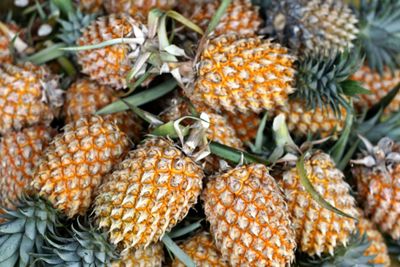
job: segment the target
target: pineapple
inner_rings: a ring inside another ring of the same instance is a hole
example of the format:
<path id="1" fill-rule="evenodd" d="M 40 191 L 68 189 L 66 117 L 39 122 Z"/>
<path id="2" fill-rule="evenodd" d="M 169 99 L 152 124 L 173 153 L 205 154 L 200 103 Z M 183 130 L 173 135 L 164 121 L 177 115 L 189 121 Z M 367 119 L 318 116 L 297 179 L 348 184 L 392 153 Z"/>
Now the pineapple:
<path id="1" fill-rule="evenodd" d="M 0 62 L 1 64 L 8 63 L 12 63 L 13 59 L 11 54 L 10 53 L 10 46 L 11 42 L 15 36 L 14 32 L 18 32 L 20 30 L 19 29 L 16 25 L 12 24 L 8 24 L 8 25 L 0 23 Z M 12 29 L 14 31 L 9 31 Z"/>
<path id="2" fill-rule="evenodd" d="M 206 218 L 210 222 L 212 234 L 217 247 L 221 252 L 223 258 L 227 260 L 231 266 L 287 266 L 294 260 L 295 237 L 286 203 L 282 193 L 274 179 L 269 175 L 266 166 L 259 164 L 250 165 L 237 167 L 210 179 L 202 195 Z"/>
<path id="3" fill-rule="evenodd" d="M 114 260 L 111 264 L 111 267 L 133 267 L 137 266 L 142 267 L 161 267 L 164 260 L 164 256 L 163 245 L 160 243 L 151 244 L 145 248 L 133 249 L 130 250 L 118 260 Z"/>
<path id="4" fill-rule="evenodd" d="M 101 108 L 117 100 L 118 98 L 115 94 L 114 90 L 110 87 L 98 84 L 85 78 L 73 83 L 67 91 L 64 107 L 63 109 L 66 122 L 66 124 L 77 120 L 83 117 L 89 117 Z M 114 121 L 117 126 L 137 143 L 142 132 L 141 121 L 133 112 L 126 111 L 103 116 L 106 120 Z"/>
<path id="5" fill-rule="evenodd" d="M 82 50 L 77 53 L 78 63 L 81 65 L 83 73 L 88 75 L 92 80 L 96 80 L 99 84 L 111 86 L 117 89 L 122 89 L 127 87 L 127 82 L 126 77 L 128 73 L 133 67 L 134 60 L 141 52 L 141 46 L 144 42 L 148 34 L 148 30 L 145 24 L 144 18 L 140 16 L 130 17 L 124 14 L 111 14 L 111 15 L 100 17 L 83 30 L 82 36 L 76 41 L 79 46 L 96 44 L 117 38 L 131 38 L 137 40 L 133 43 L 132 41 L 108 46 L 98 49 Z"/>
<path id="6" fill-rule="evenodd" d="M 367 149 L 361 154 L 359 159 L 351 161 L 354 165 L 352 168 L 352 172 L 357 182 L 358 195 L 363 206 L 366 214 L 381 230 L 389 235 L 394 239 L 400 239 L 400 222 L 398 219 L 400 212 L 399 208 L 400 204 L 399 192 L 400 188 L 399 182 L 400 164 L 400 144 L 396 143 L 388 138 L 384 138 L 379 141 L 377 146 L 373 146 L 369 141 L 363 138 L 364 143 Z"/>
<path id="7" fill-rule="evenodd" d="M 333 254 L 334 250 L 337 246 L 344 245 L 348 242 L 351 235 L 356 229 L 356 222 L 354 219 L 345 217 L 337 214 L 323 207 L 315 201 L 302 185 L 297 168 L 295 167 L 283 172 L 280 184 L 286 197 L 296 233 L 296 240 L 299 247 L 299 250 L 312 256 L 327 253 Z M 355 200 L 350 193 L 350 187 L 344 180 L 344 175 L 340 170 L 336 168 L 334 163 L 330 156 L 322 152 L 317 151 L 312 154 L 307 154 L 305 160 L 305 168 L 309 179 L 316 190 L 325 200 L 338 209 L 354 217 L 358 217 L 358 212 L 355 205 Z"/>
<path id="8" fill-rule="evenodd" d="M 164 10 L 168 10 L 173 8 L 177 4 L 178 0 L 108 0 L 104 2 L 106 11 L 109 13 L 121 13 L 125 12 L 133 16 L 139 14 L 142 16 L 147 18 L 149 11 L 154 8 L 158 8 Z"/>
<path id="9" fill-rule="evenodd" d="M 265 16 L 267 19 L 265 31 L 272 37 L 277 38 L 280 42 L 293 50 L 296 54 L 311 53 L 318 51 L 325 51 L 326 55 L 330 54 L 329 51 L 336 50 L 343 51 L 354 46 L 353 43 L 357 37 L 359 31 L 357 27 L 358 20 L 348 5 L 339 0 L 272 0 L 270 6 L 264 9 Z"/>
<path id="10" fill-rule="evenodd" d="M 57 89 L 58 85 L 57 79 L 50 74 L 47 68 L 38 66 L 28 63 L 22 65 L 0 64 L 0 133 L 4 134 L 9 131 L 22 129 L 40 123 L 48 126 L 57 113 L 57 108 L 61 106 L 63 102 L 63 90 Z"/>
<path id="11" fill-rule="evenodd" d="M 89 207 L 94 197 L 95 190 L 101 183 L 104 176 L 111 171 L 114 166 L 121 160 L 129 148 L 129 144 L 128 139 L 124 133 L 118 129 L 115 124 L 96 116 L 88 118 L 84 118 L 66 125 L 63 132 L 56 136 L 50 145 L 46 150 L 43 157 L 39 163 L 34 175 L 32 185 L 35 191 L 41 196 L 49 200 L 55 208 L 61 211 L 70 218 L 78 214 L 83 215 Z"/>
<path id="12" fill-rule="evenodd" d="M 226 112 L 224 115 L 235 131 L 239 139 L 244 143 L 248 142 L 255 139 L 260 123 L 260 119 L 258 114 L 252 112 L 244 113 L 239 112 L 235 113 Z"/>
<path id="13" fill-rule="evenodd" d="M 183 251 L 194 261 L 197 266 L 229 267 L 227 261 L 223 260 L 221 254 L 216 247 L 213 241 L 211 235 L 207 232 L 203 231 L 198 233 L 186 240 L 180 246 Z M 172 267 L 186 267 L 177 259 L 175 259 L 172 264 Z"/>
<path id="14" fill-rule="evenodd" d="M 224 34 L 237 33 L 235 34 L 250 36 L 255 36 L 262 22 L 263 21 L 259 15 L 259 11 L 257 7 L 252 5 L 250 0 L 233 0 L 220 20 L 213 33 L 218 36 Z M 205 32 L 211 20 L 221 3 L 221 1 L 211 1 L 209 2 L 202 2 L 195 4 L 189 4 L 185 11 L 185 15 L 191 18 L 192 22 L 198 24 Z"/>
<path id="15" fill-rule="evenodd" d="M 169 230 L 185 217 L 191 207 L 196 203 L 202 188 L 203 171 L 190 157 L 186 156 L 168 140 L 157 136 L 146 141 L 135 150 L 131 152 L 128 156 L 106 180 L 100 188 L 94 206 L 95 217 L 99 227 L 108 233 L 110 242 L 125 254 L 131 248 L 137 249 L 158 241 Z"/>
<path id="16" fill-rule="evenodd" d="M 33 172 L 39 161 L 42 155 L 43 151 L 51 140 L 53 135 L 52 129 L 39 125 L 30 128 L 26 128 L 20 131 L 15 132 L 11 132 L 3 136 L 0 143 L 0 158 L 1 162 L 0 173 L 0 206 L 10 209 L 14 208 L 25 191 L 27 191 L 33 176 Z"/>
<path id="17" fill-rule="evenodd" d="M 77 0 L 78 4 L 80 10 L 86 13 L 99 13 L 102 9 L 104 0 Z"/>

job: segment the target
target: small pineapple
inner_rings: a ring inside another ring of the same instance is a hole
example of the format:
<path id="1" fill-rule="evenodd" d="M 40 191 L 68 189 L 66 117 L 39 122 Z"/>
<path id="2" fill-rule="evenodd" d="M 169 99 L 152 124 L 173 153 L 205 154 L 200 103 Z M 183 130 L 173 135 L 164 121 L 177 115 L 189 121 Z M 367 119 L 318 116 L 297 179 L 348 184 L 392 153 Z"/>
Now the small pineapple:
<path id="1" fill-rule="evenodd" d="M 109 104 L 117 100 L 119 98 L 115 95 L 115 91 L 110 87 L 98 84 L 85 78 L 86 79 L 80 79 L 73 83 L 67 91 L 63 112 L 65 117 L 66 123 L 69 123 L 77 120 L 83 117 L 89 117 L 95 114 L 96 111 Z M 116 125 L 131 138 L 136 142 L 138 142 L 142 131 L 141 121 L 139 117 L 132 112 L 127 111 L 125 112 L 120 112 L 102 116 L 106 119 L 115 122 Z"/>
<path id="2" fill-rule="evenodd" d="M 192 259 L 197 266 L 227 267 L 229 266 L 227 262 L 223 260 L 221 254 L 216 247 L 213 241 L 211 235 L 207 232 L 203 231 L 198 233 L 186 240 L 180 246 L 183 251 Z M 177 258 L 172 262 L 172 267 L 185 267 L 184 263 L 183 265 Z"/>
<path id="3" fill-rule="evenodd" d="M 39 163 L 35 173 L 32 185 L 37 193 L 50 201 L 55 208 L 63 212 L 70 218 L 78 214 L 82 215 L 87 211 L 94 197 L 95 191 L 101 183 L 104 176 L 111 171 L 114 166 L 121 160 L 129 148 L 129 144 L 128 139 L 124 133 L 118 129 L 114 123 L 104 120 L 101 117 L 93 116 L 89 118 L 84 118 L 66 125 L 63 132 L 56 136 L 50 145 L 46 150 L 42 159 Z"/>
<path id="4" fill-rule="evenodd" d="M 21 131 L 14 132 L 10 132 L 3 136 L 0 143 L 0 160 L 1 164 L 0 169 L 0 206 L 10 209 L 14 208 L 16 204 L 23 195 L 29 188 L 30 183 L 33 177 L 34 170 L 37 166 L 45 148 L 47 147 L 52 138 L 54 132 L 50 128 L 39 125 L 30 128 L 26 128 Z"/>
<path id="5" fill-rule="evenodd" d="M 230 266 L 287 266 L 294 260 L 295 234 L 292 228 L 289 213 L 283 195 L 274 178 L 269 175 L 266 167 L 261 164 L 252 164 L 250 165 L 237 167 L 210 179 L 202 195 L 206 217 L 211 226 L 211 231 L 217 247 L 221 252 L 223 258 L 228 260 Z"/>
<path id="6" fill-rule="evenodd" d="M 151 9 L 156 8 L 163 10 L 168 10 L 173 8 L 177 4 L 178 0 L 108 0 L 104 2 L 106 11 L 109 13 L 121 13 L 125 12 L 133 16 L 139 14 L 147 19 L 148 14 Z"/>
<path id="7" fill-rule="evenodd" d="M 358 194 L 363 205 L 364 211 L 369 218 L 384 232 L 388 234 L 394 239 L 400 239 L 400 222 L 398 219 L 400 212 L 400 200 L 399 196 L 400 188 L 399 178 L 400 172 L 400 144 L 396 143 L 388 138 L 384 138 L 379 141 L 377 146 L 373 146 L 369 141 L 363 138 L 366 149 L 358 160 L 353 160 L 352 172 L 357 182 Z"/>
<path id="8" fill-rule="evenodd" d="M 134 266 L 143 267 L 161 267 L 164 260 L 164 256 L 163 245 L 160 243 L 151 244 L 145 248 L 133 249 L 130 250 L 118 260 L 111 261 L 111 267 L 136 267 Z"/>
<path id="9" fill-rule="evenodd" d="M 202 188 L 203 171 L 190 157 L 186 156 L 168 140 L 158 137 L 154 137 L 141 144 L 137 149 L 132 151 L 128 156 L 105 181 L 100 188 L 94 206 L 94 212 L 98 226 L 108 232 L 110 242 L 125 254 L 131 248 L 137 249 L 158 241 L 168 231 L 184 218 L 192 206 L 196 203 Z"/>
<path id="10" fill-rule="evenodd" d="M 57 108 L 63 104 L 62 90 L 58 89 L 58 80 L 50 74 L 48 69 L 44 67 L 38 66 L 28 63 L 22 65 L 0 64 L 0 133 L 3 134 L 12 130 L 18 130 L 40 123 L 48 126 L 57 113 Z"/>
<path id="11" fill-rule="evenodd" d="M 293 167 L 282 174 L 282 179 L 280 183 L 286 197 L 296 233 L 296 238 L 299 250 L 312 256 L 327 253 L 333 254 L 335 248 L 341 245 L 346 245 L 352 233 L 356 228 L 356 222 L 354 219 L 345 217 L 337 214 L 323 207 L 315 201 L 302 185 L 297 168 Z M 335 164 L 329 155 L 319 151 L 306 155 L 305 162 L 305 168 L 309 179 L 316 190 L 325 200 L 338 209 L 353 217 L 358 217 L 358 212 L 355 205 L 355 200 L 350 193 L 350 186 L 345 182 L 343 173 L 335 167 Z"/>

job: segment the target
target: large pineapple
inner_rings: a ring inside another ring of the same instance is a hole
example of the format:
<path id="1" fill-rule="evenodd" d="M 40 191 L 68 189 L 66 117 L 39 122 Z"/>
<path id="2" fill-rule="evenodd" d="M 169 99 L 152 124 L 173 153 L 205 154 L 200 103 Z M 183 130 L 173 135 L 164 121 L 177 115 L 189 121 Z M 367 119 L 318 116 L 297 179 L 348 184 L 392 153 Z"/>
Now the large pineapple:
<path id="1" fill-rule="evenodd" d="M 156 8 L 164 10 L 168 10 L 173 8 L 177 4 L 178 0 L 108 0 L 104 2 L 107 13 L 122 13 L 124 12 L 134 16 L 138 14 L 142 16 L 147 18 L 148 14 L 151 9 Z"/>
<path id="2" fill-rule="evenodd" d="M 116 246 L 125 253 L 132 248 L 136 249 L 158 241 L 162 236 L 184 218 L 191 207 L 196 203 L 202 188 L 203 170 L 191 158 L 187 156 L 170 141 L 159 137 L 155 137 L 150 139 L 131 152 L 128 156 L 106 180 L 100 188 L 94 207 L 94 211 L 98 226 L 108 232 L 110 242 Z"/>
<path id="3" fill-rule="evenodd" d="M 250 141 L 256 137 L 259 126 L 261 121 L 258 114 L 252 112 L 244 113 L 239 112 L 235 113 L 226 112 L 224 115 L 232 126 L 236 133 L 239 139 L 244 143 Z"/>
<path id="4" fill-rule="evenodd" d="M 237 167 L 210 179 L 202 195 L 206 217 L 211 226 L 211 232 L 218 248 L 221 252 L 224 259 L 227 259 L 231 266 L 287 266 L 294 260 L 295 236 L 286 204 L 283 194 L 273 178 L 268 174 L 268 170 L 264 165 L 258 164 L 250 165 Z"/>
<path id="5" fill-rule="evenodd" d="M 118 99 L 113 89 L 107 86 L 101 85 L 93 81 L 86 79 L 80 79 L 72 84 L 67 91 L 63 112 L 66 119 L 66 124 L 77 120 L 83 117 L 89 117 L 101 108 L 117 100 Z M 119 112 L 103 116 L 106 120 L 114 121 L 119 128 L 135 141 L 139 141 L 142 129 L 141 124 L 141 120 L 132 112 L 127 111 L 125 112 Z"/>
<path id="6" fill-rule="evenodd" d="M 183 242 L 180 246 L 183 251 L 192 259 L 197 266 L 227 267 L 229 266 L 226 260 L 222 259 L 222 256 L 215 245 L 210 234 L 207 232 L 203 231 L 196 234 Z M 172 264 L 172 267 L 185 267 L 185 265 L 178 260 L 180 259 L 175 259 Z"/>
<path id="7" fill-rule="evenodd" d="M 294 167 L 283 173 L 280 183 L 286 197 L 296 233 L 296 238 L 299 250 L 310 255 L 320 255 L 323 253 L 328 253 L 333 254 L 334 250 L 337 246 L 344 245 L 348 242 L 351 235 L 356 229 L 356 222 L 354 219 L 342 216 L 323 207 L 313 199 L 309 192 L 305 189 L 300 180 L 298 169 Z M 312 154 L 306 155 L 304 166 L 309 180 L 318 193 L 328 202 L 338 209 L 353 217 L 358 217 L 358 212 L 355 205 L 355 200 L 350 193 L 350 186 L 345 182 L 343 173 L 335 167 L 335 164 L 328 154 L 316 151 Z"/>
<path id="8" fill-rule="evenodd" d="M 160 243 L 151 244 L 145 248 L 133 249 L 130 250 L 124 255 L 119 259 L 111 262 L 111 267 L 133 267 L 137 266 L 142 267 L 161 267 L 164 260 L 164 256 L 163 245 Z"/>
<path id="9" fill-rule="evenodd" d="M 54 207 L 66 214 L 69 218 L 79 214 L 84 214 L 90 206 L 93 199 L 95 191 L 101 183 L 104 176 L 112 170 L 114 166 L 121 160 L 129 148 L 129 143 L 125 134 L 113 123 L 96 116 L 88 118 L 83 118 L 75 122 L 68 124 L 64 127 L 64 132 L 56 136 L 51 144 L 46 150 L 43 157 L 36 170 L 32 184 L 33 187 L 37 193 L 50 201 Z"/>
<path id="10" fill-rule="evenodd" d="M 381 230 L 389 235 L 394 239 L 400 238 L 400 222 L 398 219 L 400 212 L 399 208 L 400 204 L 400 185 L 399 181 L 400 173 L 400 145 L 388 138 L 382 138 L 375 147 L 365 139 L 363 138 L 366 149 L 358 160 L 353 161 L 354 165 L 352 169 L 353 174 L 357 182 L 358 194 L 366 214 Z"/>
<path id="11" fill-rule="evenodd" d="M 19 130 L 22 128 L 32 126 L 39 123 L 46 125 L 50 124 L 56 114 L 57 110 L 62 104 L 62 91 L 58 87 L 58 82 L 56 78 L 50 74 L 49 70 L 45 67 L 38 66 L 28 63 L 22 65 L 0 64 L 0 133 L 3 134 L 12 130 Z"/>
<path id="12" fill-rule="evenodd" d="M 30 183 L 33 177 L 33 173 L 45 149 L 52 138 L 53 133 L 53 129 L 40 125 L 29 128 L 23 129 L 22 131 L 10 132 L 3 136 L 0 143 L 0 160 L 1 164 L 0 169 L 0 206 L 7 208 L 14 208 L 18 201 L 29 188 Z"/>

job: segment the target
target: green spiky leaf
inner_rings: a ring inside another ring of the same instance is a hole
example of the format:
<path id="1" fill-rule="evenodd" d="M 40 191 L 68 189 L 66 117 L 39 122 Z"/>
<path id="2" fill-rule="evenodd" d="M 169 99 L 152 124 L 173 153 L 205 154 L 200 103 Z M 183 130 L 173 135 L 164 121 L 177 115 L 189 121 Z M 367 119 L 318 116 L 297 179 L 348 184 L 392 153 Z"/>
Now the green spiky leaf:
<path id="1" fill-rule="evenodd" d="M 343 90 L 343 93 L 348 96 L 355 96 L 359 94 L 372 94 L 369 90 L 363 87 L 360 82 L 352 80 L 347 80 L 340 83 Z"/>

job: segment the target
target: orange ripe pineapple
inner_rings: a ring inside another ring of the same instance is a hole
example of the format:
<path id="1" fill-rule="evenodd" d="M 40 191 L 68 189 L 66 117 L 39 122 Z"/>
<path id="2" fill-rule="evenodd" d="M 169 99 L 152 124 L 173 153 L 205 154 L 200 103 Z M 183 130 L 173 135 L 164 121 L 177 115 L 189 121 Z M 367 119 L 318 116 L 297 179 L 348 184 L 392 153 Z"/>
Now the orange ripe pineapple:
<path id="1" fill-rule="evenodd" d="M 86 13 L 93 13 L 100 12 L 102 9 L 104 0 L 78 0 L 80 10 L 81 10 Z"/>
<path id="2" fill-rule="evenodd" d="M 393 73 L 387 67 L 385 68 L 382 77 L 379 73 L 372 70 L 366 65 L 362 66 L 350 79 L 361 82 L 363 87 L 369 90 L 372 94 L 361 94 L 355 102 L 355 106 L 360 110 L 370 108 L 375 104 L 376 104 L 392 90 L 396 85 L 400 83 L 400 70 L 394 70 Z M 392 112 L 396 112 L 400 110 L 400 93 L 398 93 L 389 105 L 384 111 L 387 115 Z"/>
<path id="3" fill-rule="evenodd" d="M 44 67 L 34 65 L 29 63 L 17 66 L 9 64 L 0 64 L 0 133 L 3 134 L 12 130 L 19 130 L 24 127 L 28 127 L 40 123 L 47 125 L 52 121 L 56 113 L 56 108 L 60 107 L 63 101 L 62 96 L 63 90 L 57 89 L 58 81 L 50 74 L 48 69 Z"/>
<path id="4" fill-rule="evenodd" d="M 282 194 L 273 177 L 269 175 L 267 168 L 259 163 L 237 167 L 210 179 L 202 195 L 206 218 L 210 222 L 212 235 L 224 259 L 227 259 L 231 266 L 287 266 L 294 260 L 295 236 L 291 223 L 288 210 Z"/>
<path id="5" fill-rule="evenodd" d="M 95 114 L 96 111 L 109 104 L 117 100 L 118 99 L 113 89 L 107 86 L 101 85 L 93 81 L 86 79 L 80 79 L 71 85 L 67 92 L 63 111 L 66 119 L 66 124 L 84 117 L 89 117 Z M 132 139 L 138 142 L 142 129 L 140 118 L 132 112 L 127 111 L 125 112 L 119 112 L 103 116 L 106 120 L 114 121 L 116 125 Z"/>
<path id="6" fill-rule="evenodd" d="M 142 267 L 161 267 L 164 260 L 164 256 L 163 245 L 160 243 L 154 243 L 156 244 L 151 244 L 145 248 L 133 249 L 130 250 L 118 260 L 116 260 L 111 263 L 111 267 L 133 267 L 137 266 Z"/>
<path id="7" fill-rule="evenodd" d="M 341 245 L 345 245 L 356 228 L 356 220 L 339 215 L 323 207 L 315 201 L 302 185 L 297 168 L 294 167 L 289 170 L 284 172 L 280 184 L 286 197 L 296 233 L 296 238 L 299 250 L 310 255 L 316 255 L 320 256 L 323 252 L 333 254 L 335 248 Z M 305 162 L 305 167 L 308 178 L 314 187 L 325 200 L 338 209 L 353 217 L 358 217 L 358 212 L 355 205 L 355 200 L 350 193 L 350 187 L 344 180 L 344 175 L 340 170 L 336 168 L 334 163 L 330 156 L 321 152 L 316 152 L 311 155 L 306 155 Z"/>
<path id="8" fill-rule="evenodd" d="M 235 113 L 225 112 L 224 115 L 232 126 L 236 133 L 239 139 L 244 143 L 252 140 L 256 137 L 259 126 L 261 121 L 258 114 L 250 112 L 246 113 L 243 113 L 239 112 Z"/>
<path id="9" fill-rule="evenodd" d="M 164 10 L 168 10 L 173 8 L 177 4 L 178 0 L 107 0 L 105 3 L 106 12 L 111 13 L 121 13 L 126 12 L 130 14 L 130 15 L 134 15 L 141 14 L 142 16 L 147 18 L 148 14 L 151 9 L 156 8 Z"/>
<path id="10" fill-rule="evenodd" d="M 27 190 L 32 179 L 34 170 L 38 163 L 44 151 L 51 139 L 54 132 L 49 128 L 40 125 L 29 128 L 26 128 L 21 131 L 10 132 L 3 136 L 0 143 L 0 159 L 1 163 L 0 170 L 0 206 L 11 209 L 14 208 L 14 204 L 18 202 L 23 193 Z"/>
<path id="11" fill-rule="evenodd" d="M 82 72 L 88 75 L 92 79 L 103 85 L 108 85 L 118 89 L 127 87 L 126 77 L 128 73 L 133 67 L 133 63 L 135 59 L 140 54 L 141 46 L 145 41 L 148 31 L 144 23 L 144 18 L 140 16 L 131 17 L 121 14 L 120 15 L 112 14 L 112 15 L 101 17 L 94 21 L 87 27 L 83 29 L 82 35 L 76 43 L 80 46 L 98 44 L 116 38 L 134 38 L 138 41 L 112 45 L 97 49 L 84 50 L 77 53 L 78 61 L 82 68 Z"/>
<path id="12" fill-rule="evenodd" d="M 196 203 L 202 188 L 203 170 L 191 158 L 187 156 L 171 142 L 163 138 L 154 137 L 148 140 L 130 153 L 127 157 L 106 180 L 100 188 L 94 207 L 94 211 L 97 223 L 108 234 L 110 243 L 114 245 L 124 253 L 131 248 L 139 248 L 160 240 L 166 231 L 170 230 L 185 217 L 191 207 Z"/>
<path id="13" fill-rule="evenodd" d="M 214 243 L 210 234 L 204 231 L 198 233 L 190 238 L 180 245 L 181 249 L 192 259 L 197 266 L 227 267 L 229 266 L 227 262 L 223 260 L 221 254 L 216 247 Z M 172 264 L 172 267 L 186 267 L 176 257 Z"/>
<path id="14" fill-rule="evenodd" d="M 123 132 L 119 130 L 114 123 L 104 120 L 101 117 L 93 116 L 89 118 L 84 118 L 66 125 L 63 132 L 56 136 L 51 144 L 46 150 L 42 159 L 39 163 L 34 175 L 32 185 L 39 195 L 49 200 L 55 208 L 65 213 L 68 217 L 72 217 L 78 214 L 83 215 L 91 204 L 95 191 L 102 181 L 104 175 L 110 172 L 114 166 L 122 159 L 129 147 L 129 143 L 127 138 Z"/>

